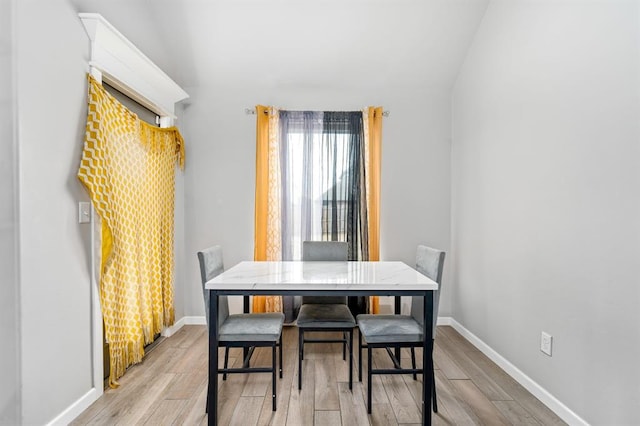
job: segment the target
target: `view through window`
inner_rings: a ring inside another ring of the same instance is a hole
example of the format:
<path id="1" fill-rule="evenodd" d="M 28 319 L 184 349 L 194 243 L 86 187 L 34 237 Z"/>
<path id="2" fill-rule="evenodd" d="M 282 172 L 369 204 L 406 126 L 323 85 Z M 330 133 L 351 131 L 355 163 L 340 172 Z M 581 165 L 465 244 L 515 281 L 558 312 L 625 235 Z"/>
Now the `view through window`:
<path id="1" fill-rule="evenodd" d="M 282 182 L 282 258 L 288 260 L 300 260 L 302 256 L 302 241 L 344 241 L 349 243 L 349 259 L 354 260 L 363 260 L 363 242 L 366 250 L 366 194 L 364 188 L 364 138 L 361 112 L 310 112 L 280 111 L 280 159 Z"/>
<path id="2" fill-rule="evenodd" d="M 346 156 L 348 138 L 344 135 L 338 135 L 333 143 L 323 143 L 322 134 L 313 134 L 311 138 L 311 146 L 305 148 L 303 133 L 292 133 L 287 136 L 286 148 L 288 161 L 285 165 L 289 170 L 290 180 L 290 197 L 292 216 L 291 220 L 292 226 L 291 233 L 293 260 L 300 260 L 302 256 L 302 241 L 306 239 L 316 241 L 347 241 L 346 228 L 346 219 L 348 198 L 342 181 L 350 171 Z M 337 234 L 332 237 L 332 221 L 336 221 Z"/>

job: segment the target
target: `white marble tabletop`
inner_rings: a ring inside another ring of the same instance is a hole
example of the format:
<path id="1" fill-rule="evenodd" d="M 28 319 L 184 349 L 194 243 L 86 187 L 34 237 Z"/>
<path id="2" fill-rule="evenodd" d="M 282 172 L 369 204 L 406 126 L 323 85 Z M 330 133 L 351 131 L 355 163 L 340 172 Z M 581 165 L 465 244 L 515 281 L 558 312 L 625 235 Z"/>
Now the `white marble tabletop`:
<path id="1" fill-rule="evenodd" d="M 346 262 L 327 262 L 315 261 L 311 262 L 293 261 L 245 261 L 234 266 L 206 283 L 206 289 L 249 291 L 250 290 L 262 291 L 285 290 L 289 291 L 302 290 L 334 290 L 385 291 L 438 290 L 438 284 L 404 263 L 395 261 L 365 262 L 356 261 Z"/>

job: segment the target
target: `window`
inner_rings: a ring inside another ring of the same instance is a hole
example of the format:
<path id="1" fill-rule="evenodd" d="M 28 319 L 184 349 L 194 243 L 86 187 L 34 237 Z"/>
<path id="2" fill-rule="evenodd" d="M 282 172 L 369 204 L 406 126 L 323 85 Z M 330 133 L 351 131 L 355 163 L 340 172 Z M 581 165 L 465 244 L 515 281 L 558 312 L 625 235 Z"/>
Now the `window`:
<path id="1" fill-rule="evenodd" d="M 301 258 L 302 240 L 329 240 L 346 241 L 349 246 L 349 260 L 379 260 L 379 211 L 380 151 L 382 119 L 382 107 L 370 107 L 363 111 L 339 112 L 284 111 L 271 107 L 257 106 L 255 229 L 254 260 L 293 260 Z M 287 312 L 287 300 L 283 304 L 280 296 L 253 296 L 253 312 Z M 372 295 L 369 305 L 372 313 L 378 313 L 378 298 Z"/>
<path id="2" fill-rule="evenodd" d="M 301 260 L 302 242 L 306 240 L 345 241 L 349 243 L 349 259 L 362 260 L 367 258 L 367 218 L 365 178 L 365 156 L 362 112 L 321 112 L 279 111 L 281 184 L 281 244 L 283 260 Z"/>

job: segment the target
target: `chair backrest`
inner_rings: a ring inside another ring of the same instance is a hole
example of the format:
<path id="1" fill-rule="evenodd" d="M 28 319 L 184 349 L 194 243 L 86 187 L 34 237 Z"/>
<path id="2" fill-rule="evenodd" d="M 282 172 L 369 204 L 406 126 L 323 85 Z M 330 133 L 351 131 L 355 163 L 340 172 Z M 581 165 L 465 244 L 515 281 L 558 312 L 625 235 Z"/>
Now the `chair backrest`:
<path id="1" fill-rule="evenodd" d="M 330 241 L 303 241 L 302 256 L 302 261 L 348 261 L 348 243 L 344 242 Z M 302 296 L 302 304 L 347 304 L 347 297 L 333 296 Z"/>
<path id="2" fill-rule="evenodd" d="M 303 241 L 302 254 L 302 261 L 348 261 L 348 243 L 335 241 Z"/>
<path id="3" fill-rule="evenodd" d="M 433 280 L 439 285 L 439 290 L 434 292 L 433 313 L 433 325 L 432 334 L 435 339 L 436 328 L 436 324 L 438 316 L 440 294 L 445 252 L 422 245 L 418 245 L 416 256 L 416 269 L 421 273 Z M 412 317 L 421 324 L 423 323 L 423 297 L 413 296 L 412 298 L 411 313 Z"/>
<path id="4" fill-rule="evenodd" d="M 210 302 L 209 291 L 205 289 L 205 283 L 218 275 L 224 271 L 222 252 L 222 246 L 216 245 L 203 250 L 197 253 L 199 261 L 206 315 L 207 327 L 209 323 Z M 218 327 L 226 320 L 229 315 L 229 309 L 227 296 L 219 296 Z"/>

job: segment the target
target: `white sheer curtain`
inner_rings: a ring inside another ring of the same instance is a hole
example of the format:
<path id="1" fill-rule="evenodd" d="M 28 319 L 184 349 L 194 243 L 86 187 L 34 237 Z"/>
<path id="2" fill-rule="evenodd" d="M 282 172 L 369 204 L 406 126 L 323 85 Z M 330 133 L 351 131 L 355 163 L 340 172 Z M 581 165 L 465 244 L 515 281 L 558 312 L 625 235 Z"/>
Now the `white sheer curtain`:
<path id="1" fill-rule="evenodd" d="M 296 111 L 280 111 L 280 158 L 282 182 L 281 238 L 282 260 L 301 260 L 302 241 L 309 240 L 322 240 L 322 166 L 321 162 L 322 154 L 322 112 Z"/>
<path id="2" fill-rule="evenodd" d="M 344 241 L 349 244 L 349 260 L 368 260 L 368 236 L 365 164 L 364 129 L 362 112 L 320 112 L 279 110 L 279 134 L 281 192 L 281 238 L 282 260 L 300 260 L 302 256 L 302 241 Z M 284 309 L 288 320 L 295 316 L 299 302 L 295 299 L 284 297 Z M 353 305 L 364 305 L 363 301 L 352 300 Z"/>

